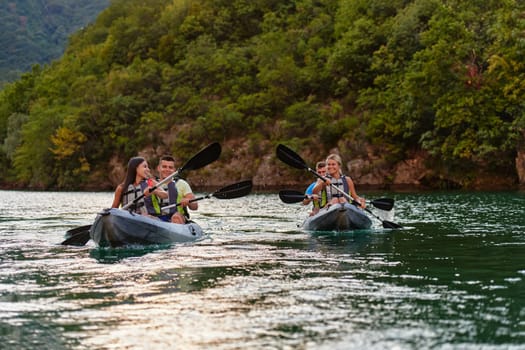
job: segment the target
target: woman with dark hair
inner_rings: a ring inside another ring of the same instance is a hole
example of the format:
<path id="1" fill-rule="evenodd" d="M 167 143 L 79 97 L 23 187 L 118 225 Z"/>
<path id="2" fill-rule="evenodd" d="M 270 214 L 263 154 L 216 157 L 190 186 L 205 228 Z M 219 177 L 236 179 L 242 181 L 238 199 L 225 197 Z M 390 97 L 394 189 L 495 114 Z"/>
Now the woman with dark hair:
<path id="1" fill-rule="evenodd" d="M 133 157 L 128 161 L 126 177 L 123 182 L 116 187 L 112 208 L 117 208 L 121 205 L 123 206 L 131 202 L 135 201 L 134 205 L 132 208 L 135 212 L 146 215 L 155 215 L 161 212 L 157 202 L 152 200 L 150 188 L 157 185 L 157 181 L 152 178 L 148 163 L 143 157 Z M 159 187 L 152 192 L 160 198 L 168 198 L 168 193 Z M 145 195 L 140 199 L 136 200 L 143 194 Z"/>

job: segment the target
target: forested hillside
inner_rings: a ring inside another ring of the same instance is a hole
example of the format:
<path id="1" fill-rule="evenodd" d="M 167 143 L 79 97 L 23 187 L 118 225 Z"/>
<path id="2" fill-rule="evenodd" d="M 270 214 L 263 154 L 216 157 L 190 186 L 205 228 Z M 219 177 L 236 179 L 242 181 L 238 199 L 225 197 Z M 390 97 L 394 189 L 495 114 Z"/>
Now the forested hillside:
<path id="1" fill-rule="evenodd" d="M 19 77 L 22 72 L 29 71 L 33 64 L 45 64 L 61 56 L 66 45 L 68 36 L 95 19 L 98 14 L 109 5 L 109 0 L 92 0 L 88 1 L 74 0 L 7 0 L 0 2 L 0 63 L 0 88 L 8 81 L 12 81 Z"/>
<path id="2" fill-rule="evenodd" d="M 182 161 L 209 142 L 218 141 L 225 145 L 220 176 L 210 176 L 210 182 L 250 176 L 261 186 L 295 178 L 298 173 L 285 171 L 273 155 L 276 144 L 284 143 L 300 152 L 311 164 L 337 147 L 346 162 L 354 161 L 357 183 L 375 182 L 385 186 L 402 182 L 398 177 L 401 167 L 417 163 L 418 179 L 435 186 L 473 187 L 482 176 L 508 179 L 507 183 L 525 183 L 525 106 L 525 2 L 510 0 L 461 1 L 457 0 L 294 0 L 116 0 L 93 23 L 74 35 L 62 59 L 45 68 L 37 67 L 0 92 L 1 181 L 5 184 L 43 188 L 84 188 L 93 184 L 109 188 L 117 180 L 111 176 L 125 165 L 129 157 L 139 153 L 147 155 L 153 163 L 163 152 L 173 152 Z M 233 167 L 236 158 L 242 158 L 242 166 Z"/>

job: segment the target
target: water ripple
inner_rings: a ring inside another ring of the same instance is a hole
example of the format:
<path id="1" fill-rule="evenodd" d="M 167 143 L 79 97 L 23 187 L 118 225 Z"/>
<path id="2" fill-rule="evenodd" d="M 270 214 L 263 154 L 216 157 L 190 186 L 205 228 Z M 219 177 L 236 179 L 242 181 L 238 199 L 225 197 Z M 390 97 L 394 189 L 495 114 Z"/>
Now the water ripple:
<path id="1" fill-rule="evenodd" d="M 26 349 L 123 349 L 147 348 L 222 349 L 381 349 L 462 348 L 519 349 L 525 341 L 524 257 L 523 252 L 525 222 L 522 215 L 525 198 L 522 193 L 370 193 L 367 197 L 396 197 L 396 211 L 392 220 L 406 227 L 400 230 L 383 230 L 377 220 L 371 231 L 314 234 L 301 231 L 298 227 L 310 208 L 281 203 L 275 194 L 255 194 L 236 200 L 206 199 L 192 218 L 203 226 L 209 236 L 193 244 L 107 249 L 96 248 L 91 241 L 86 247 L 67 247 L 59 245 L 66 230 L 90 223 L 98 211 L 111 203 L 111 193 L 3 192 L 4 201 L 0 216 L 0 338 L 7 347 Z"/>

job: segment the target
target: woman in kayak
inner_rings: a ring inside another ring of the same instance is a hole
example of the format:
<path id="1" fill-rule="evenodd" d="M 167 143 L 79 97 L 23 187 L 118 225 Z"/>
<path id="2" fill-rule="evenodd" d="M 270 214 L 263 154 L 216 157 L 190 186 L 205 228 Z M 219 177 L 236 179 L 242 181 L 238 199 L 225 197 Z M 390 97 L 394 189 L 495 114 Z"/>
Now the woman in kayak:
<path id="1" fill-rule="evenodd" d="M 358 203 L 364 209 L 366 205 L 365 199 L 357 195 L 354 184 L 351 178 L 342 174 L 341 165 L 342 167 L 342 161 L 340 156 L 336 154 L 330 154 L 326 160 L 327 171 L 326 182 L 320 179 L 317 182 L 313 189 L 313 193 L 317 193 L 324 189 L 327 191 L 327 200 L 328 204 L 342 203 L 349 202 L 346 196 L 342 192 L 346 194 Z"/>
<path id="2" fill-rule="evenodd" d="M 122 184 L 118 185 L 115 191 L 112 208 L 117 208 L 121 205 L 124 206 L 129 203 L 134 201 L 133 211 L 145 215 L 154 215 L 158 212 L 160 212 L 160 208 L 157 203 L 152 200 L 150 188 L 157 185 L 157 181 L 152 178 L 147 161 L 142 157 L 132 157 L 128 163 L 126 176 Z M 152 192 L 160 198 L 168 198 L 168 193 L 161 188 L 157 188 Z M 144 196 L 140 198 L 143 194 Z"/>

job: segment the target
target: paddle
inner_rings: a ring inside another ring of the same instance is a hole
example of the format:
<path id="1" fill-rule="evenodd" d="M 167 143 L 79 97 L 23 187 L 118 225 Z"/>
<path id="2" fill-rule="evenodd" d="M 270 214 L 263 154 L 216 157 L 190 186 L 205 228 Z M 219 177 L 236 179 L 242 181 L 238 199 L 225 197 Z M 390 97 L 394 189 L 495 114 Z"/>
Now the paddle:
<path id="1" fill-rule="evenodd" d="M 91 225 L 85 225 L 66 231 L 66 239 L 60 244 L 63 245 L 84 246 L 88 242 L 90 238 L 90 231 Z"/>
<path id="2" fill-rule="evenodd" d="M 380 221 L 381 221 L 384 228 L 388 228 L 395 229 L 402 228 L 402 226 L 396 223 L 386 220 L 381 219 L 380 217 L 375 214 L 369 209 L 366 207 L 363 209 L 368 212 L 371 215 Z M 359 207 L 360 204 L 357 201 L 353 200 L 352 203 L 353 204 Z"/>
<path id="3" fill-rule="evenodd" d="M 279 192 L 280 199 L 285 203 L 297 203 L 302 201 L 306 198 L 310 198 L 312 196 L 308 196 L 303 193 L 298 191 L 288 190 L 283 190 Z M 372 200 L 371 204 L 380 209 L 385 210 L 391 210 L 393 206 L 393 200 L 389 198 L 381 198 L 376 200 Z M 401 228 L 402 226 L 398 224 L 389 221 L 383 220 L 367 208 L 363 209 L 383 223 L 383 227 L 388 228 Z M 352 199 L 352 203 L 360 208 L 360 204 L 356 201 Z"/>
<path id="4" fill-rule="evenodd" d="M 193 202 L 213 197 L 220 199 L 232 199 L 242 197 L 248 195 L 251 191 L 253 185 L 251 180 L 244 181 L 229 185 L 217 190 L 213 193 L 191 199 L 189 202 Z M 180 206 L 181 202 L 162 207 L 163 210 L 175 207 Z"/>
<path id="5" fill-rule="evenodd" d="M 302 201 L 305 199 L 311 199 L 311 196 L 306 195 L 302 192 L 291 190 L 283 190 L 279 192 L 280 199 L 285 203 L 297 203 Z M 380 198 L 372 200 L 368 202 L 375 207 L 382 210 L 388 211 L 392 210 L 394 204 L 394 200 L 390 198 Z"/>
<path id="6" fill-rule="evenodd" d="M 248 195 L 251 191 L 253 185 L 251 180 L 247 180 L 226 186 L 210 194 L 192 199 L 191 202 L 213 197 L 220 199 L 232 199 L 242 197 Z M 60 244 L 64 245 L 83 246 L 90 240 L 90 231 L 91 225 L 87 225 L 79 227 L 67 231 L 66 234 L 67 239 Z M 173 204 L 164 207 L 161 209 L 168 209 L 180 205 L 180 203 Z"/>
<path id="7" fill-rule="evenodd" d="M 150 193 L 160 186 L 166 184 L 183 171 L 199 169 L 211 163 L 219 158 L 221 151 L 220 143 L 216 142 L 205 147 L 196 154 L 181 167 L 179 168 L 173 173 L 161 181 L 150 189 Z M 89 229 L 92 225 L 86 225 L 68 231 L 75 231 L 77 232 L 72 232 L 69 238 L 66 232 L 67 239 L 60 244 L 64 245 L 72 245 L 83 246 L 90 240 Z M 126 205 L 121 208 L 123 209 L 127 209 L 133 205 L 135 205 L 137 201 L 143 198 L 144 193 Z"/>
<path id="8" fill-rule="evenodd" d="M 199 169 L 211 163 L 219 158 L 221 152 L 221 148 L 220 143 L 216 142 L 209 145 L 200 151 L 196 154 L 181 167 L 179 168 L 173 173 L 164 179 L 154 186 L 149 189 L 149 193 L 152 193 L 156 189 L 172 180 L 175 176 L 179 175 L 183 171 Z M 122 207 L 124 210 L 136 204 L 140 200 L 144 197 L 144 193 L 136 198 L 131 202 Z"/>
<path id="9" fill-rule="evenodd" d="M 68 238 L 77 234 L 81 232 L 83 232 L 90 229 L 91 225 L 86 225 L 78 227 L 66 231 L 65 237 Z"/>
<path id="10" fill-rule="evenodd" d="M 281 144 L 277 145 L 276 153 L 277 157 L 282 161 L 287 164 L 298 169 L 302 169 L 306 170 L 310 172 L 322 180 L 326 182 L 327 179 L 308 166 L 304 160 L 295 152 L 286 146 Z M 401 228 L 402 226 L 396 223 L 381 219 L 370 211 L 368 208 L 365 208 L 366 211 L 376 218 L 382 222 L 384 228 Z M 359 204 L 353 200 L 350 196 L 338 187 L 331 184 L 332 187 L 342 193 L 347 199 L 352 201 L 352 204 L 359 206 Z"/>

